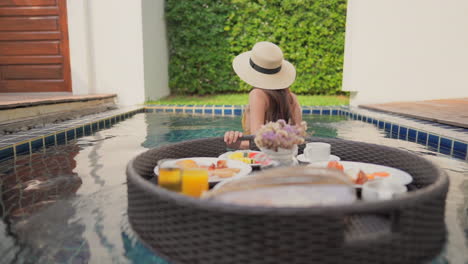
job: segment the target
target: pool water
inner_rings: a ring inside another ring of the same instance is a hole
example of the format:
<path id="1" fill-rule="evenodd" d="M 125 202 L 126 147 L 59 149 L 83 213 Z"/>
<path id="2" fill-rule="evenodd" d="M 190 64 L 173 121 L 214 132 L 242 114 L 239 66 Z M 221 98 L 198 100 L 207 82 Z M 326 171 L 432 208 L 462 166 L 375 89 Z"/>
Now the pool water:
<path id="1" fill-rule="evenodd" d="M 226 130 L 240 130 L 240 117 L 212 117 L 149 113 L 138 114 L 107 129 L 68 144 L 49 148 L 36 153 L 0 163 L 0 259 L 0 263 L 167 263 L 140 243 L 127 222 L 127 193 L 125 167 L 129 160 L 147 149 L 174 142 L 213 136 L 222 136 Z M 450 158 L 429 150 L 425 147 L 414 143 L 394 139 L 386 132 L 381 131 L 371 124 L 335 116 L 311 116 L 304 117 L 315 136 L 339 138 L 381 144 L 407 150 L 431 160 L 448 172 L 451 183 L 447 200 L 446 221 L 449 233 L 447 245 L 441 255 L 431 263 L 468 263 L 468 163 Z"/>

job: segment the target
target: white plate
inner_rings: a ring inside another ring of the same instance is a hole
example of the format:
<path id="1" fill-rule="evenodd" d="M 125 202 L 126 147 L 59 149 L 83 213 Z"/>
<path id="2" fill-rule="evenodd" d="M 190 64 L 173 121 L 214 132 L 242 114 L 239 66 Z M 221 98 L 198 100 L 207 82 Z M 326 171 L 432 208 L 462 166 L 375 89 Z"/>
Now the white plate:
<path id="1" fill-rule="evenodd" d="M 239 168 L 240 170 L 239 172 L 231 177 L 227 178 L 223 178 L 216 176 L 211 176 L 209 177 L 209 181 L 210 183 L 214 183 L 229 179 L 240 177 L 249 174 L 252 170 L 251 166 L 247 164 L 240 161 L 232 160 L 227 160 L 227 164 L 228 168 Z M 214 163 L 216 165 L 217 161 L 221 159 L 217 158 L 197 157 L 192 157 L 194 158 L 175 159 L 177 160 L 171 161 L 175 163 L 174 164 L 178 161 L 183 160 L 187 160 L 189 159 L 194 161 L 200 166 L 209 166 Z M 159 169 L 157 165 L 154 169 L 154 173 L 159 176 Z"/>
<path id="2" fill-rule="evenodd" d="M 304 154 L 301 154 L 297 156 L 297 159 L 301 162 L 306 163 L 310 163 L 310 161 L 305 158 Z M 330 155 L 328 161 L 325 162 L 334 161 L 340 161 L 340 157 L 339 157 L 335 155 Z"/>
<path id="3" fill-rule="evenodd" d="M 391 179 L 401 184 L 406 185 L 412 182 L 413 180 L 412 176 L 406 172 L 398 169 L 381 165 L 360 162 L 346 161 L 339 161 L 343 166 L 345 171 L 349 169 L 354 169 L 354 168 L 362 170 L 364 173 L 369 174 L 376 172 L 386 172 L 390 174 L 388 177 L 384 177 L 384 179 Z M 314 163 L 307 166 L 314 167 L 327 167 L 328 162 L 321 162 L 319 163 Z M 356 187 L 361 187 L 361 185 L 356 185 Z"/>
<path id="4" fill-rule="evenodd" d="M 217 158 L 222 159 L 232 160 L 228 158 L 230 154 L 232 154 L 236 152 L 249 153 L 251 152 L 256 153 L 263 153 L 259 151 L 247 150 L 237 150 L 239 151 L 235 151 L 227 152 L 222 154 Z M 252 167 L 270 166 L 273 162 L 271 159 L 269 159 L 266 164 L 246 164 L 251 166 Z"/>

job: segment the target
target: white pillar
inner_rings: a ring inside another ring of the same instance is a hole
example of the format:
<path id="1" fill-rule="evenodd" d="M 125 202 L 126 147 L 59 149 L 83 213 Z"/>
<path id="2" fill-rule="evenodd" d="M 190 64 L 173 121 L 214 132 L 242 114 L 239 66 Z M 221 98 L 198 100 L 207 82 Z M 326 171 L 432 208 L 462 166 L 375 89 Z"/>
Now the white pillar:
<path id="1" fill-rule="evenodd" d="M 145 97 L 143 51 L 142 1 L 112 0 L 86 0 L 80 1 L 68 0 L 68 14 L 72 77 L 72 88 L 75 94 L 98 93 L 117 93 L 119 105 L 132 105 L 144 103 Z"/>
<path id="2" fill-rule="evenodd" d="M 352 91 L 351 105 L 399 101 L 409 101 L 464 97 L 468 97 L 468 2 L 467 0 L 349 0 L 348 4 L 345 49 L 343 87 L 343 91 Z"/>

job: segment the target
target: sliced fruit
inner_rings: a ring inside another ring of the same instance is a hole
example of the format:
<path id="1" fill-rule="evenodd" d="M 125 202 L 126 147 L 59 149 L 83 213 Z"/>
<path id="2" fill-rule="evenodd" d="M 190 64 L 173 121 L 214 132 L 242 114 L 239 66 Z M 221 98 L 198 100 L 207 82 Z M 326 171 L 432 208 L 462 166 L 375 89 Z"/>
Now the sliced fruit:
<path id="1" fill-rule="evenodd" d="M 360 184 L 361 185 L 368 181 L 368 178 L 366 174 L 361 170 L 360 170 L 358 174 L 358 176 L 355 182 L 356 184 Z"/>
<path id="2" fill-rule="evenodd" d="M 337 161 L 332 161 L 328 162 L 327 168 L 336 169 L 342 171 L 344 171 L 344 168 L 342 164 L 341 164 Z"/>
<path id="3" fill-rule="evenodd" d="M 260 153 L 257 152 L 249 152 L 248 154 L 248 158 L 253 158 L 258 154 Z"/>

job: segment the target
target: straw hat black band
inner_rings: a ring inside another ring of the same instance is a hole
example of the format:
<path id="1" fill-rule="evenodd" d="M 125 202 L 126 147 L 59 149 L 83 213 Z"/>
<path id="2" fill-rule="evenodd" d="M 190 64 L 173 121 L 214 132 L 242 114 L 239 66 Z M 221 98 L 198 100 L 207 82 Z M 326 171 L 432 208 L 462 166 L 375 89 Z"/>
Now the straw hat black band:
<path id="1" fill-rule="evenodd" d="M 278 68 L 270 69 L 264 68 L 256 64 L 250 59 L 249 58 L 249 62 L 252 68 L 257 71 L 261 73 L 268 74 L 273 74 L 277 73 L 281 70 L 281 66 L 277 67 Z"/>

